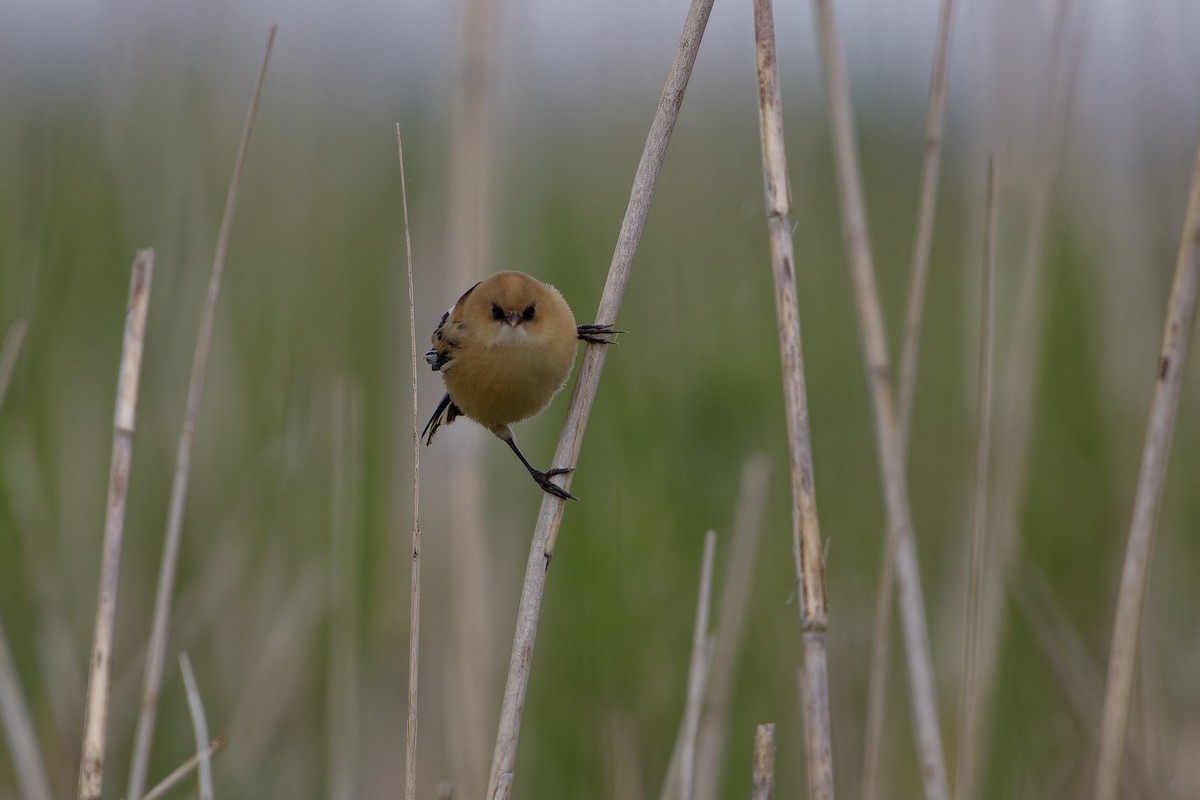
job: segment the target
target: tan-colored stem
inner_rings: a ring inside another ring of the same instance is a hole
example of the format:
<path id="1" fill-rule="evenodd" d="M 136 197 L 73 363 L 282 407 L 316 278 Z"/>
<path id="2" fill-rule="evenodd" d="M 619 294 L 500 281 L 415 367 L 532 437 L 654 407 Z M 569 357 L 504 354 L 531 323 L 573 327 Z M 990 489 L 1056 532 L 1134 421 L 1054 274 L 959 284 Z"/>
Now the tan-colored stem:
<path id="1" fill-rule="evenodd" d="M 108 707 L 118 583 L 140 374 L 150 287 L 154 263 L 154 250 L 138 251 L 133 264 L 119 371 L 110 473 L 101 556 L 99 589 L 84 722 L 84 733 L 77 797 L 83 800 L 98 800 L 101 794 L 104 770 Z"/>
<path id="2" fill-rule="evenodd" d="M 191 774 L 198 766 L 203 756 L 210 759 L 225 746 L 227 739 L 222 735 L 214 739 L 203 754 L 195 754 L 171 773 L 143 796 L 143 800 L 159 800 Z"/>
<path id="3" fill-rule="evenodd" d="M 662 164 L 712 6 L 712 0 L 693 0 L 668 77 L 639 163 L 608 276 L 595 319 L 600 324 L 615 323 Z M 504 800 L 511 795 L 514 762 L 545 583 L 564 509 L 564 501 L 546 493 L 542 502 L 531 545 L 517 616 L 513 644 L 487 792 L 488 800 Z M 603 345 L 586 346 L 552 464 L 575 466 L 607 351 Z M 563 476 L 563 488 L 569 488 L 570 474 Z"/>
<path id="4" fill-rule="evenodd" d="M 679 800 L 692 800 L 695 775 L 696 745 L 707 680 L 710 651 L 708 629 L 716 538 L 716 533 L 710 530 L 706 534 L 702 561 L 701 576 L 693 632 L 693 639 L 689 662 L 686 702 L 681 733 L 679 767 Z"/>
<path id="5" fill-rule="evenodd" d="M 977 686 L 978 648 L 981 588 L 984 576 L 985 533 L 987 525 L 987 506 L 989 480 L 993 346 L 993 291 L 995 270 L 997 215 L 997 182 L 994 156 L 988 163 L 981 298 L 976 455 L 972 523 L 969 547 L 962 686 L 960 701 L 960 725 L 958 765 L 955 782 L 955 800 L 964 800 L 975 795 L 975 759 L 978 748 L 980 707 Z"/>
<path id="6" fill-rule="evenodd" d="M 908 664 L 910 694 L 917 747 L 927 800 L 944 800 L 948 795 L 945 761 L 937 710 L 935 684 L 914 533 L 909 504 L 904 448 L 893 391 L 888 347 L 869 240 L 847 78 L 837 38 L 831 0 L 814 0 L 817 27 L 828 90 L 844 239 L 849 256 L 864 357 L 872 403 L 890 535 L 894 540 L 894 560 Z"/>
<path id="7" fill-rule="evenodd" d="M 775 736 L 775 723 L 766 723 L 757 725 L 755 735 L 753 757 L 753 779 L 752 800 L 771 800 L 774 786 Z"/>
<path id="8" fill-rule="evenodd" d="M 912 406 L 917 382 L 917 367 L 935 215 L 944 126 L 944 113 L 954 4 L 954 0 L 942 0 L 927 111 L 924 154 L 918 216 L 911 269 L 902 348 L 898 405 L 901 431 L 906 453 L 911 427 Z M 894 586 L 894 545 L 887 531 L 877 591 L 876 612 L 871 653 L 861 796 L 863 800 L 874 800 L 877 792 L 889 663 Z"/>
<path id="9" fill-rule="evenodd" d="M 796 577 L 800 587 L 800 626 L 805 651 L 804 698 L 810 798 L 825 800 L 834 796 L 831 730 L 825 642 L 827 623 L 823 551 L 816 505 L 802 346 L 796 294 L 791 212 L 791 193 L 787 173 L 781 93 L 776 55 L 773 12 L 771 0 L 754 0 L 754 14 L 765 205 L 775 287 L 777 319 L 789 450 L 792 494 L 792 547 Z"/>
<path id="10" fill-rule="evenodd" d="M 1161 353 L 1156 366 L 1155 390 L 1149 418 L 1120 588 L 1108 667 L 1095 797 L 1099 800 L 1114 800 L 1118 796 L 1122 761 L 1142 615 L 1169 452 L 1200 283 L 1200 145 L 1193 166 L 1188 203 L 1168 307 Z"/>
<path id="11" fill-rule="evenodd" d="M 401 180 L 403 217 L 405 237 L 412 393 L 413 500 L 409 648 L 408 709 L 406 739 L 405 800 L 416 800 L 416 751 L 418 731 L 418 680 L 420 657 L 421 547 L 420 514 L 420 431 L 418 409 L 417 362 L 412 247 L 407 198 L 407 187 L 400 127 L 397 123 L 397 138 Z"/>
<path id="12" fill-rule="evenodd" d="M 181 652 L 179 657 L 182 678 L 192 721 L 197 751 L 197 770 L 200 800 L 213 800 L 214 793 L 209 752 L 209 737 L 207 720 L 201 696 L 187 652 Z"/>
<path id="13" fill-rule="evenodd" d="M 127 794 L 127 800 L 142 800 L 152 744 L 165 657 L 167 632 L 181 540 L 183 516 L 189 480 L 193 435 L 204 385 L 217 305 L 246 156 L 277 28 L 271 26 L 263 59 L 246 116 L 214 254 L 205 306 L 201 318 L 190 378 L 185 414 L 178 445 L 176 464 L 168 510 L 168 519 L 156 593 L 151 636 L 148 648 L 142 690 L 141 706 L 136 727 Z"/>

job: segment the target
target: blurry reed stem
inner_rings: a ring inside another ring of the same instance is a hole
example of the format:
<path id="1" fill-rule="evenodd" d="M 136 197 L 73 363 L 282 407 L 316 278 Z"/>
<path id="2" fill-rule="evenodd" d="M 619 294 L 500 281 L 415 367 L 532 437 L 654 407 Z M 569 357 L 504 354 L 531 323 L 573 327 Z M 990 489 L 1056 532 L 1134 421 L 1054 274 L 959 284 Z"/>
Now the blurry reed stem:
<path id="1" fill-rule="evenodd" d="M 822 59 L 827 80 L 844 237 L 849 255 L 865 363 L 871 396 L 890 534 L 894 541 L 894 561 L 900 599 L 900 613 L 906 645 L 916 743 L 927 800 L 944 800 L 948 795 L 945 761 L 938 719 L 932 661 L 919 572 L 915 538 L 909 505 L 903 438 L 893 395 L 886 334 L 875 278 L 855 143 L 855 133 L 846 74 L 835 30 L 831 0 L 814 0 Z"/>
<path id="2" fill-rule="evenodd" d="M 753 779 L 752 800 L 771 800 L 774 786 L 775 734 L 775 723 L 766 723 L 757 725 L 755 736 L 753 758 Z"/>
<path id="3" fill-rule="evenodd" d="M 697 747 L 695 793 L 696 800 L 717 800 L 722 780 L 734 674 L 743 636 L 748 598 L 755 576 L 754 570 L 769 472 L 769 460 L 763 453 L 755 453 L 745 459 L 729 549 L 730 554 L 717 614 L 717 624 L 714 632 L 713 657 L 706 693 L 706 703 Z"/>
<path id="4" fill-rule="evenodd" d="M 0 622 L 0 721 L 3 725 L 9 745 L 9 750 L 21 795 L 28 800 L 51 800 L 52 796 L 44 762 L 39 749 L 36 733 L 18 679 L 3 624 Z"/>
<path id="5" fill-rule="evenodd" d="M 830 711 L 825 636 L 828 622 L 823 557 L 815 494 L 801 335 L 796 296 L 790 186 L 788 181 L 780 84 L 777 65 L 772 0 L 754 0 L 754 15 L 765 206 L 775 287 L 778 329 L 791 473 L 792 505 L 792 548 L 796 578 L 800 587 L 800 625 L 805 655 L 803 692 L 806 729 L 809 797 L 826 799 L 834 797 Z"/>
<path id="6" fill-rule="evenodd" d="M 1117 797 L 1142 614 L 1171 439 L 1182 383 L 1182 375 L 1193 325 L 1200 280 L 1200 148 L 1198 144 L 1181 242 L 1168 307 L 1161 354 L 1157 364 L 1154 396 L 1149 417 L 1127 549 L 1121 579 L 1107 677 L 1095 795 L 1098 800 L 1113 800 Z"/>
<path id="7" fill-rule="evenodd" d="M 186 761 L 143 796 L 143 800 L 159 800 L 180 783 L 197 768 L 203 758 L 210 759 L 226 745 L 226 736 L 222 735 L 215 738 L 202 753 L 197 753 Z"/>
<path id="8" fill-rule="evenodd" d="M 207 720 L 200 693 L 187 652 L 181 652 L 179 656 L 182 679 L 192 720 L 198 758 L 197 767 L 200 800 L 213 800 L 213 785 L 208 747 L 209 737 Z"/>
<path id="9" fill-rule="evenodd" d="M 684 718 L 681 730 L 679 800 L 692 800 L 695 775 L 696 744 L 707 681 L 709 660 L 709 640 L 708 631 L 716 532 L 709 530 L 705 537 L 699 591 L 693 631 L 693 639 L 690 657 Z"/>
<path id="10" fill-rule="evenodd" d="M 997 183 L 995 157 L 988 162 L 983 262 L 981 294 L 976 456 L 972 527 L 970 536 L 960 714 L 961 721 L 954 797 L 961 800 L 974 795 L 975 756 L 978 748 L 979 706 L 977 691 L 978 642 L 981 588 L 984 576 L 985 532 L 987 525 L 987 501 L 989 481 L 992 374 L 993 354 L 993 305 L 997 225 Z"/>
<path id="11" fill-rule="evenodd" d="M 397 123 L 397 139 L 401 181 L 404 230 L 405 236 L 412 392 L 413 504 L 409 648 L 408 707 L 406 742 L 405 800 L 415 800 L 416 784 L 416 749 L 418 730 L 418 674 L 420 658 L 421 545 L 420 528 L 420 430 L 418 412 L 417 358 L 412 248 L 407 197 L 407 187 L 400 127 Z"/>
<path id="12" fill-rule="evenodd" d="M 99 589 L 84 722 L 84 734 L 77 796 L 83 800 L 94 800 L 100 797 L 103 779 L 112 652 L 121 554 L 140 374 L 145 334 L 145 327 L 154 262 L 153 249 L 138 251 L 133 264 L 121 353 L 114 420 L 111 465 L 101 555 Z"/>
<path id="13" fill-rule="evenodd" d="M 270 30 L 262 63 L 246 116 L 216 245 L 205 306 L 201 318 L 189 383 L 185 414 L 178 445 L 176 465 L 169 504 L 167 525 L 157 587 L 151 634 L 147 652 L 140 712 L 136 728 L 126 800 L 142 800 L 152 744 L 165 656 L 168 625 L 180 544 L 190 469 L 193 435 L 204 385 L 217 305 L 243 170 L 276 30 L 274 24 Z"/>
<path id="14" fill-rule="evenodd" d="M 918 357 L 935 214 L 944 125 L 944 112 L 954 5 L 954 0 L 942 0 L 930 86 L 919 208 L 906 311 L 900 370 L 899 405 L 900 429 L 905 455 L 910 434 L 913 399 L 915 395 Z M 894 539 L 885 531 L 885 542 L 876 602 L 876 615 L 871 654 L 862 784 L 862 800 L 874 800 L 877 787 L 889 664 L 894 581 Z"/>
<path id="15" fill-rule="evenodd" d="M 653 194 L 671 135 L 712 6 L 712 0 L 693 0 L 669 74 L 636 172 L 629 201 L 595 320 L 600 324 L 615 323 Z M 546 493 L 543 498 L 533 536 L 518 611 L 511 656 L 487 792 L 487 800 L 502 800 L 510 796 L 514 762 L 545 583 L 565 505 L 563 501 Z M 606 354 L 604 345 L 587 345 L 585 349 L 552 464 L 575 466 Z M 571 474 L 563 480 L 563 488 L 569 488 Z"/>
<path id="16" fill-rule="evenodd" d="M 0 408 L 2 408 L 10 380 L 16 364 L 28 327 L 27 321 L 19 318 L 10 325 L 4 339 L 3 345 L 0 349 Z"/>

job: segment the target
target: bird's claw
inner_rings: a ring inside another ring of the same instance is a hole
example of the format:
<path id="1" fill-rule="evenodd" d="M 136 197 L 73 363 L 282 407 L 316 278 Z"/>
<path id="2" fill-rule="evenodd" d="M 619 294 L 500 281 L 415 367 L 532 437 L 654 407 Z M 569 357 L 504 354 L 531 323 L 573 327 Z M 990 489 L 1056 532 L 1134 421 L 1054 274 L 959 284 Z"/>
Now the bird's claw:
<path id="1" fill-rule="evenodd" d="M 608 338 L 627 331 L 615 329 L 611 324 L 587 324 L 577 326 L 577 335 L 579 339 L 590 343 L 599 344 L 617 344 L 616 340 L 612 338 Z"/>
<path id="2" fill-rule="evenodd" d="M 549 480 L 550 477 L 558 475 L 567 474 L 573 471 L 573 468 L 555 468 L 545 472 L 535 471 L 531 473 L 534 479 L 543 490 L 550 494 L 565 500 L 576 500 L 578 499 L 563 488 L 554 483 Z"/>

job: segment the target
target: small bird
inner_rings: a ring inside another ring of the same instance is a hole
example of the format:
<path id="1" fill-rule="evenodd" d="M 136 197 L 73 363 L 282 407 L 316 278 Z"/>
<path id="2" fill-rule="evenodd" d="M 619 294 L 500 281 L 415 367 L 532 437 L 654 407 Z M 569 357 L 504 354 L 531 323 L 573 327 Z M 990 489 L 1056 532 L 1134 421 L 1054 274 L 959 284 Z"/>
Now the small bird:
<path id="1" fill-rule="evenodd" d="M 447 391 L 422 433 L 428 447 L 442 422 L 449 425 L 459 416 L 470 417 L 509 445 L 542 490 L 563 499 L 577 499 L 548 478 L 570 472 L 573 468 L 553 468 L 544 472 L 533 467 L 516 445 L 510 425 L 537 415 L 547 407 L 555 394 L 564 387 L 575 358 L 577 340 L 598 344 L 613 344 L 616 332 L 611 325 L 576 325 L 571 309 L 556 288 L 518 271 L 506 271 L 492 275 L 469 288 L 443 316 L 432 337 L 433 348 L 424 356 L 434 371 L 441 371 Z"/>

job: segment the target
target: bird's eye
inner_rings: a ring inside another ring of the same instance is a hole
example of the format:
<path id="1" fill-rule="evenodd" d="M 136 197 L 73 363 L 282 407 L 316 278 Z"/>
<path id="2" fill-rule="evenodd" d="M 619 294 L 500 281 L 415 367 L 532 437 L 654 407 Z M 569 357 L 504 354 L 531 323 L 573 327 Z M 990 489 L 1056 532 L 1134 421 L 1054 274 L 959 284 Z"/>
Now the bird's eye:
<path id="1" fill-rule="evenodd" d="M 501 321 L 505 319 L 505 315 L 503 311 L 497 304 L 493 303 L 491 307 L 492 318 L 497 321 Z"/>
<path id="2" fill-rule="evenodd" d="M 535 315 L 536 309 L 534 304 L 530 304 L 530 305 L 526 307 L 522 315 L 525 321 L 529 321 L 533 319 Z"/>

